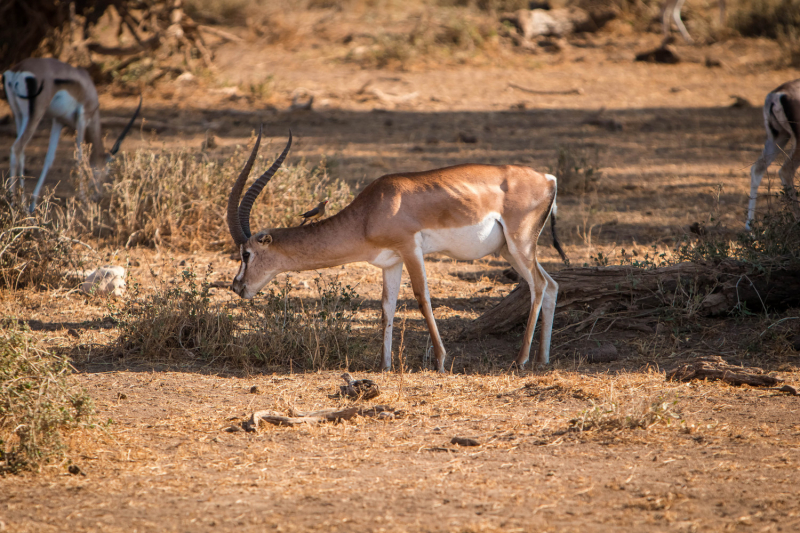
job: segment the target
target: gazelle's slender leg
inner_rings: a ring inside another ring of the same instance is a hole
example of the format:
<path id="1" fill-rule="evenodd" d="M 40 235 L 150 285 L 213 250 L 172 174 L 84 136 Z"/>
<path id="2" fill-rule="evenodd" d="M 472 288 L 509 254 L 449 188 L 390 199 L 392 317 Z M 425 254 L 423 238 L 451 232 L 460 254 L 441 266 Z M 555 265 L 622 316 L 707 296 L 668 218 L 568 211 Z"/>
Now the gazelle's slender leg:
<path id="1" fill-rule="evenodd" d="M 63 126 L 58 120 L 54 119 L 52 125 L 48 149 L 41 174 L 35 188 L 29 209 L 31 213 L 34 211 L 43 185 L 47 174 L 55 158 L 58 144 Z"/>
<path id="2" fill-rule="evenodd" d="M 784 191 L 790 203 L 790 206 L 796 220 L 800 220 L 800 206 L 798 203 L 797 194 L 794 185 L 794 175 L 800 164 L 800 150 L 797 149 L 797 139 L 793 139 L 792 142 L 793 145 L 786 155 L 786 159 L 779 172 L 779 176 L 781 180 Z"/>
<path id="3" fill-rule="evenodd" d="M 8 92 L 14 90 L 7 88 L 8 100 L 13 112 L 15 119 L 17 137 L 11 147 L 10 154 L 10 175 L 11 181 L 10 188 L 12 192 L 16 189 L 17 182 L 24 174 L 24 147 L 21 143 L 21 139 L 30 119 L 27 106 L 22 106 L 14 92 Z M 10 82 L 7 86 L 11 87 Z"/>
<path id="4" fill-rule="evenodd" d="M 432 311 L 422 252 L 420 248 L 416 247 L 413 253 L 403 256 L 403 261 L 405 264 L 411 280 L 412 288 L 420 309 L 427 323 L 437 361 L 437 369 L 440 373 L 445 371 L 444 365 L 446 354 Z"/>
<path id="5" fill-rule="evenodd" d="M 542 304 L 542 327 L 540 335 L 540 343 L 537 362 L 547 364 L 549 360 L 550 345 L 556 305 L 558 289 L 558 285 L 555 281 L 544 269 L 537 261 L 536 266 L 538 270 L 544 278 L 546 282 Z"/>
<path id="6" fill-rule="evenodd" d="M 689 43 L 694 43 L 688 32 L 681 18 L 681 10 L 685 0 L 677 0 L 674 8 L 672 13 L 676 26 L 684 39 Z"/>
<path id="7" fill-rule="evenodd" d="M 44 115 L 44 111 L 39 112 L 38 109 L 34 116 L 30 116 L 25 112 L 22 122 L 23 124 L 22 133 L 14 142 L 11 149 L 11 158 L 12 178 L 15 176 L 23 176 L 25 171 L 25 149 L 35 133 L 36 129 Z M 16 173 L 12 170 L 16 167 Z M 12 185 L 12 191 L 16 188 Z"/>
<path id="8" fill-rule="evenodd" d="M 77 151 L 76 155 L 79 166 L 82 161 L 82 151 L 85 135 L 86 126 L 87 126 L 85 114 L 83 106 L 78 106 L 76 110 L 77 119 L 76 120 L 76 145 Z M 97 147 L 93 147 L 93 149 L 97 149 Z"/>
<path id="9" fill-rule="evenodd" d="M 383 269 L 382 317 L 383 337 L 382 370 L 390 370 L 392 365 L 392 344 L 393 322 L 401 281 L 403 263 L 401 261 L 396 265 Z"/>
<path id="10" fill-rule="evenodd" d="M 751 223 L 754 218 L 755 209 L 758 189 L 762 180 L 764 174 L 769 166 L 781 150 L 780 147 L 788 141 L 788 135 L 783 134 L 777 141 L 770 135 L 767 138 L 761 155 L 751 168 L 751 184 L 746 223 L 746 230 L 751 230 Z"/>
<path id="11" fill-rule="evenodd" d="M 503 256 L 529 285 L 531 297 L 531 307 L 522 344 L 516 359 L 516 364 L 523 366 L 528 360 L 530 356 L 530 350 L 537 320 L 542 306 L 543 295 L 546 281 L 535 266 L 535 259 L 529 260 L 523 255 L 506 230 L 506 247 L 500 252 Z M 537 354 L 537 361 L 541 359 L 542 354 Z"/>
<path id="12" fill-rule="evenodd" d="M 675 0 L 667 0 L 664 5 L 662 16 L 662 30 L 665 38 L 669 37 L 671 26 L 671 20 L 670 20 L 673 15 L 673 11 L 675 8 Z"/>

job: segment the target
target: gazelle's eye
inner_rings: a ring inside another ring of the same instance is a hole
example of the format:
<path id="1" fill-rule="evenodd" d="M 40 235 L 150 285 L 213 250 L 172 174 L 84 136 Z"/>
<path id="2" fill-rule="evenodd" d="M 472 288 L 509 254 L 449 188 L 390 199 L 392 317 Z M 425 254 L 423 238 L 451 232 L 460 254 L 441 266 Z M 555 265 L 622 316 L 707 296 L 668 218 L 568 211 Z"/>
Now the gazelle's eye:
<path id="1" fill-rule="evenodd" d="M 242 261 L 245 263 L 247 263 L 249 259 L 250 255 L 251 254 L 247 251 L 243 251 L 242 254 Z"/>

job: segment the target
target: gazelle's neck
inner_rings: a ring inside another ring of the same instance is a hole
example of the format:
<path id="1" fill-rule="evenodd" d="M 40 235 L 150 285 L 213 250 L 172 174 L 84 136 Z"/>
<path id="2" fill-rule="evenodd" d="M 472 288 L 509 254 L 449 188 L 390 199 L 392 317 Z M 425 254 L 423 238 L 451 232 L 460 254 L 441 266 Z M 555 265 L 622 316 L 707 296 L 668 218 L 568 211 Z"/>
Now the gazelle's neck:
<path id="1" fill-rule="evenodd" d="M 273 240 L 274 251 L 284 257 L 283 271 L 302 270 L 311 270 L 336 266 L 354 262 L 368 260 L 372 251 L 370 246 L 366 244 L 364 237 L 364 229 L 352 215 L 351 210 L 346 209 L 336 215 L 314 224 L 300 227 L 282 228 L 270 230 Z"/>

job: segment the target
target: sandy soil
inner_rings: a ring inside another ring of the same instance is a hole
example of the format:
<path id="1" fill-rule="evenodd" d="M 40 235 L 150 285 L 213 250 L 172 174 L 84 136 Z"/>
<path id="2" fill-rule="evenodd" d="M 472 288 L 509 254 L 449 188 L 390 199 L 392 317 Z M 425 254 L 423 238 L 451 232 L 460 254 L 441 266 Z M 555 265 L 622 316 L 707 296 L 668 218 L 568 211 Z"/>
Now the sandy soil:
<path id="1" fill-rule="evenodd" d="M 456 373 L 443 376 L 423 371 L 426 333 L 407 283 L 402 287 L 399 318 L 408 319 L 408 373 L 371 374 L 385 392 L 376 401 L 405 411 L 403 418 L 229 433 L 224 430 L 259 409 L 309 410 L 346 404 L 328 397 L 341 384 L 337 373 L 247 375 L 224 368 L 111 365 L 83 355 L 77 377 L 95 399 L 102 429 L 72 435 L 69 458 L 83 473 L 69 476 L 63 463 L 46 467 L 39 473 L 0 479 L 0 531 L 211 531 L 215 530 L 438 531 L 795 531 L 800 525 L 798 398 L 776 392 L 708 383 L 666 383 L 663 368 L 697 355 L 714 354 L 776 372 L 791 385 L 800 382 L 799 359 L 786 340 L 796 333 L 797 321 L 786 321 L 761 335 L 776 317 L 707 321 L 688 327 L 648 334 L 615 327 L 587 334 L 568 331 L 569 317 L 558 317 L 551 368 L 507 374 L 520 332 L 475 343 L 460 342 L 457 331 L 513 288 L 501 275 L 505 263 L 491 258 L 469 264 L 435 257 L 427 264 L 434 305 Z M 669 250 L 692 222 L 721 221 L 718 231 L 732 233 L 743 227 L 750 168 L 764 139 L 760 105 L 765 93 L 798 73 L 767 68 L 777 49 L 768 42 L 734 40 L 709 47 L 679 48 L 689 61 L 672 66 L 633 63 L 633 54 L 657 43 L 655 35 L 637 38 L 598 34 L 586 45 L 570 46 L 561 54 L 502 59 L 490 63 L 376 72 L 331 59 L 324 51 L 227 46 L 218 50 L 219 73 L 196 84 L 169 83 L 145 91 L 144 117 L 169 124 L 157 135 L 143 127 L 126 148 L 197 146 L 210 133 L 220 142 L 212 155 L 222 157 L 247 140 L 260 120 L 278 150 L 290 126 L 296 139 L 291 160 L 327 158 L 337 176 L 362 184 L 388 172 L 424 169 L 465 162 L 520 163 L 547 170 L 556 163 L 559 148 L 586 153 L 602 177 L 589 193 L 559 195 L 559 223 L 572 261 L 588 262 L 600 252 L 613 257 L 623 248 Z M 106 304 L 68 292 L 3 293 L 0 312 L 21 317 L 55 347 L 99 347 L 114 339 Z M 135 251 L 132 273 L 147 281 L 149 266 L 214 263 L 219 279 L 231 279 L 237 265 L 225 255 Z M 365 301 L 362 319 L 378 335 L 380 273 L 364 264 L 334 272 L 357 285 Z M 70 139 L 63 139 L 49 183 L 62 195 L 70 195 Z M 135 97 L 108 89 L 100 99 L 106 116 L 125 116 L 135 106 Z M 580 357 L 588 347 L 611 341 L 622 357 L 611 364 L 586 365 Z M 271 77 L 271 95 L 230 97 L 216 90 L 218 85 L 244 86 Z M 41 131 L 28 150 L 28 169 L 39 172 L 48 135 Z M 369 82 L 389 95 L 418 95 L 399 105 L 358 92 Z M 313 111 L 287 110 L 298 87 L 316 97 Z M 508 84 L 540 90 L 583 89 L 580 95 L 532 95 Z M 608 128 L 586 123 L 601 109 L 619 125 Z M 561 265 L 543 238 L 542 263 L 552 271 Z M 449 443 L 456 436 L 476 438 L 480 446 L 467 448 Z M 650 416 L 659 420 L 648 429 L 624 427 Z M 733 94 L 747 99 L 753 107 L 731 107 Z M 13 137 L 0 137 L 4 165 Z M 705 67 L 706 56 L 720 60 L 721 67 Z M 291 275 L 300 284 L 315 274 Z"/>

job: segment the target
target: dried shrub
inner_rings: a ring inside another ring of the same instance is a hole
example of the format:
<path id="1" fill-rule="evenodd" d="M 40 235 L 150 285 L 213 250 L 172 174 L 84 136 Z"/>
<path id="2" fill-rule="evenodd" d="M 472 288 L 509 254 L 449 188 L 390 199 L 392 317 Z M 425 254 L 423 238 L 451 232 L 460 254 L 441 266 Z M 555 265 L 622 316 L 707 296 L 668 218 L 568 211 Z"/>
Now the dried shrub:
<path id="1" fill-rule="evenodd" d="M 119 325 L 120 337 L 111 351 L 118 356 L 169 362 L 229 363 L 243 367 L 264 367 L 311 370 L 336 368 L 364 367 L 365 345 L 354 334 L 355 315 L 360 305 L 358 295 L 349 285 L 344 286 L 335 278 L 318 277 L 315 281 L 318 299 L 305 300 L 293 294 L 288 279 L 281 287 L 275 283 L 258 298 L 249 301 L 234 299 L 215 301 L 211 296 L 211 285 L 206 281 L 199 281 L 192 270 L 185 270 L 179 278 L 144 296 L 139 284 L 133 283 L 130 296 L 113 314 Z"/>
<path id="2" fill-rule="evenodd" d="M 497 29 L 494 22 L 464 12 L 459 14 L 449 13 L 439 14 L 434 17 L 427 15 L 421 16 L 409 33 L 381 33 L 375 36 L 373 44 L 354 47 L 344 59 L 368 68 L 404 68 L 413 62 L 429 58 L 446 61 L 452 58 L 464 58 L 478 51 L 491 48 L 496 41 Z"/>
<path id="3" fill-rule="evenodd" d="M 91 400 L 81 388 L 70 383 L 71 368 L 67 358 L 46 352 L 40 347 L 27 327 L 12 320 L 3 320 L 0 324 L 0 472 L 6 471 L 15 472 L 36 467 L 63 454 L 62 432 L 88 421 L 92 410 Z"/>
<path id="4" fill-rule="evenodd" d="M 744 36 L 759 36 L 779 39 L 788 36 L 797 36 L 800 28 L 800 3 L 795 0 L 745 0 L 737 4 L 737 9 L 732 13 L 731 25 Z"/>
<path id="5" fill-rule="evenodd" d="M 32 215 L 27 212 L 19 198 L 13 200 L 7 191 L 0 189 L 0 287 L 16 289 L 26 287 L 59 287 L 71 279 L 70 274 L 83 267 L 88 251 L 81 243 L 70 237 L 73 227 L 74 211 L 54 205 L 50 197 L 44 196 Z"/>
<path id="6" fill-rule="evenodd" d="M 231 185 L 243 165 L 244 156 L 241 150 L 222 162 L 209 161 L 203 152 L 190 150 L 168 151 L 138 150 L 118 157 L 111 170 L 113 181 L 105 186 L 100 203 L 85 202 L 84 229 L 107 238 L 114 245 L 168 245 L 176 249 L 187 250 L 212 249 L 231 245 L 225 215 Z M 254 229 L 297 225 L 301 219 L 297 216 L 314 206 L 322 198 L 329 198 L 328 211 L 333 214 L 344 207 L 353 197 L 350 187 L 344 182 L 329 176 L 325 162 L 313 168 L 302 163 L 282 167 L 261 194 L 253 211 L 251 225 Z M 272 162 L 274 157 L 267 158 L 259 157 L 251 174 L 258 177 Z"/>
<path id="7" fill-rule="evenodd" d="M 599 403 L 592 402 L 592 407 L 580 413 L 580 415 L 570 420 L 570 425 L 580 431 L 596 430 L 601 431 L 610 431 L 636 429 L 647 429 L 656 424 L 667 426 L 682 423 L 682 416 L 674 410 L 678 401 L 674 399 L 668 401 L 659 396 L 655 398 L 634 400 L 630 403 L 624 404 L 617 400 L 612 399 Z"/>

